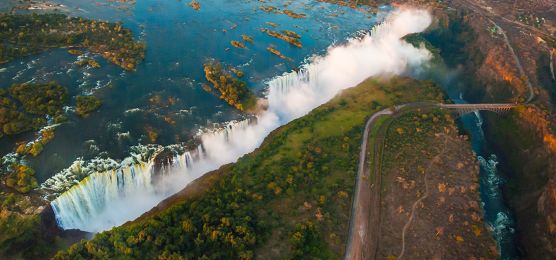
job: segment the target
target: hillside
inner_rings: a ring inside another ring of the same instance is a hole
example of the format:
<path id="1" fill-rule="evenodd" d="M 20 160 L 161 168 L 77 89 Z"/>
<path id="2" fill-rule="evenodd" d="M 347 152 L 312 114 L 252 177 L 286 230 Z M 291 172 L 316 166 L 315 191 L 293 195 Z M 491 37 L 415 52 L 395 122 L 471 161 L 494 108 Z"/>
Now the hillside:
<path id="1" fill-rule="evenodd" d="M 206 190 L 199 191 L 199 185 L 192 185 L 166 202 L 166 208 L 157 210 L 135 222 L 98 234 L 90 241 L 84 241 L 57 255 L 56 259 L 72 259 L 80 256 L 86 258 L 112 258 L 117 257 L 148 258 L 180 256 L 187 258 L 205 257 L 214 258 L 275 258 L 303 256 L 311 256 L 321 258 L 339 258 L 343 256 L 347 233 L 359 144 L 364 123 L 367 117 L 378 110 L 397 104 L 420 100 L 439 100 L 443 96 L 432 83 L 402 78 L 395 78 L 387 81 L 367 80 L 355 88 L 349 89 L 328 103 L 319 107 L 306 116 L 274 131 L 256 151 L 241 158 L 237 163 L 223 167 L 218 171 L 205 176 L 211 176 L 206 182 L 202 179 L 197 182 L 207 184 Z M 194 196 L 188 196 L 190 188 Z"/>

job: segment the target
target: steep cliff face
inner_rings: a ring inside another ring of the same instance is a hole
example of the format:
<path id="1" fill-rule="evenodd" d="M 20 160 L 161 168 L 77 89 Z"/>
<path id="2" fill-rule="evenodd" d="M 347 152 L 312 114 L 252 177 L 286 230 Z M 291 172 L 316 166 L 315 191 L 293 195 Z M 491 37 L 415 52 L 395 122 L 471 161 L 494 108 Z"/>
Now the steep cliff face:
<path id="1" fill-rule="evenodd" d="M 555 184 L 556 176 L 556 157 L 554 141 L 554 136 L 548 126 L 548 121 L 538 108 L 532 107 L 523 107 L 506 116 L 497 118 L 493 116 L 489 117 L 487 134 L 492 145 L 503 162 L 501 166 L 503 171 L 508 174 L 508 181 L 505 189 L 505 193 L 509 203 L 515 214 L 518 234 L 526 257 L 530 259 L 547 259 L 548 256 L 556 254 L 556 241 L 554 236 L 556 229 L 556 188 Z"/>
<path id="2" fill-rule="evenodd" d="M 514 23 L 514 17 L 506 15 L 512 12 L 506 6 L 498 6 L 492 1 L 485 1 L 480 4 L 491 8 L 488 14 L 482 13 L 472 6 L 466 6 L 465 3 L 475 1 L 451 1 L 452 6 L 456 7 L 459 13 L 452 13 L 442 18 L 436 31 L 445 35 L 453 35 L 445 39 L 453 39 L 462 45 L 460 49 L 450 49 L 448 44 L 440 42 L 433 45 L 440 49 L 440 53 L 451 67 L 461 69 L 467 79 L 463 92 L 466 99 L 472 102 L 524 102 L 529 99 L 532 91 L 534 99 L 529 103 L 506 115 L 486 115 L 485 124 L 487 136 L 491 147 L 501 159 L 500 167 L 507 178 L 505 193 L 509 205 L 515 214 L 518 235 L 524 256 L 529 259 L 548 259 L 556 254 L 556 149 L 554 103 L 552 98 L 556 82 L 551 75 L 549 54 L 554 49 L 547 43 L 551 40 L 535 30 L 546 31 L 553 27 L 534 29 Z M 538 1 L 520 8 L 537 8 L 544 1 Z M 454 51 L 460 51 L 459 56 L 454 56 Z M 528 81 L 532 85 L 533 91 L 528 87 Z M 467 28 L 457 32 L 456 28 Z M 519 68 L 520 63 L 523 68 L 523 74 Z"/>

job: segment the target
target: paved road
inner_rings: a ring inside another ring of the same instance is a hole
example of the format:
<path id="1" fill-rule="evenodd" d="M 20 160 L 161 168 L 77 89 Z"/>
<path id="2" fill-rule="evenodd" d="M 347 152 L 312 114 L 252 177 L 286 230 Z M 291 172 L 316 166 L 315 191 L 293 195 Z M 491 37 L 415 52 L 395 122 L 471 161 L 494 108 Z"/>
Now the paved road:
<path id="1" fill-rule="evenodd" d="M 370 199 L 370 185 L 368 175 L 365 174 L 369 171 L 368 170 L 366 163 L 367 146 L 369 134 L 374 125 L 379 117 L 393 114 L 392 110 L 388 108 L 375 113 L 370 117 L 366 123 L 360 149 L 359 162 L 356 180 L 356 184 L 351 216 L 350 227 L 345 259 L 369 259 L 368 251 L 370 251 L 368 247 L 369 213 L 370 208 L 364 205 L 369 205 Z"/>
<path id="2" fill-rule="evenodd" d="M 414 102 L 386 109 L 376 112 L 367 120 L 363 134 L 360 150 L 358 167 L 348 237 L 345 258 L 347 260 L 375 259 L 375 255 L 378 245 L 380 218 L 380 155 L 376 152 L 382 148 L 383 142 L 376 141 L 371 158 L 374 158 L 369 162 L 367 159 L 367 148 L 370 131 L 378 119 L 383 116 L 397 116 L 403 113 L 417 109 L 424 108 L 432 108 L 451 109 L 463 111 L 478 110 L 487 110 L 491 111 L 504 110 L 515 107 L 516 104 L 439 104 L 428 102 Z M 369 213 L 373 211 L 372 215 Z"/>
<path id="3" fill-rule="evenodd" d="M 528 77 L 523 68 L 520 60 L 510 42 L 504 30 L 497 24 L 492 20 L 489 21 L 497 28 L 497 29 L 502 35 L 505 43 L 508 48 L 510 51 L 518 69 L 523 79 L 525 79 L 525 82 L 529 90 L 529 95 L 525 103 L 529 103 L 534 99 L 535 95 L 534 89 Z"/>

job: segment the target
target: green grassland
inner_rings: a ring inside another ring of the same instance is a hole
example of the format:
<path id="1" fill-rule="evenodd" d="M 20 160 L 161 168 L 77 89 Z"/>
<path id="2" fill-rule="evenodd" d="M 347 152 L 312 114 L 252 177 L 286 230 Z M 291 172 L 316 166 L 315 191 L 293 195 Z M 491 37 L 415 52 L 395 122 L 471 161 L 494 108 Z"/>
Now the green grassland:
<path id="1" fill-rule="evenodd" d="M 213 180 L 203 183 L 208 184 L 204 191 L 193 196 L 173 197 L 165 206 L 136 221 L 96 235 L 92 240 L 80 242 L 64 252 L 59 252 L 54 259 L 115 259 L 147 259 L 222 258 L 226 259 L 273 258 L 342 258 L 347 236 L 360 141 L 366 119 L 375 112 L 394 105 L 419 100 L 441 101 L 443 96 L 435 85 L 427 81 L 420 81 L 404 78 L 394 78 L 389 80 L 367 80 L 356 87 L 346 90 L 342 94 L 308 114 L 272 132 L 257 150 L 239 159 L 235 164 L 227 165 L 208 175 Z M 185 189 L 200 189 L 196 186 Z"/>

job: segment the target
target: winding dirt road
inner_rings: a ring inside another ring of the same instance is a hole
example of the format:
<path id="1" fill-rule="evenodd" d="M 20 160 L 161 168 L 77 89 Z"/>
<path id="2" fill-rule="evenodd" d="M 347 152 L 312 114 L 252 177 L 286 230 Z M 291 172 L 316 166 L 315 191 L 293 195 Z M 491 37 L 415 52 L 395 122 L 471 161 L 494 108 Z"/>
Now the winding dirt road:
<path id="1" fill-rule="evenodd" d="M 405 237 L 407 230 L 410 226 L 415 216 L 415 212 L 419 204 L 429 196 L 429 185 L 427 176 L 431 168 L 434 163 L 439 161 L 440 157 L 444 154 L 447 146 L 448 139 L 449 138 L 445 137 L 444 144 L 442 151 L 433 158 L 429 163 L 425 171 L 424 175 L 425 191 L 424 195 L 414 202 L 411 208 L 411 213 L 409 218 L 402 230 L 402 246 L 401 251 L 397 258 L 399 260 L 403 259 L 405 251 L 405 247 L 406 243 L 405 241 Z"/>

